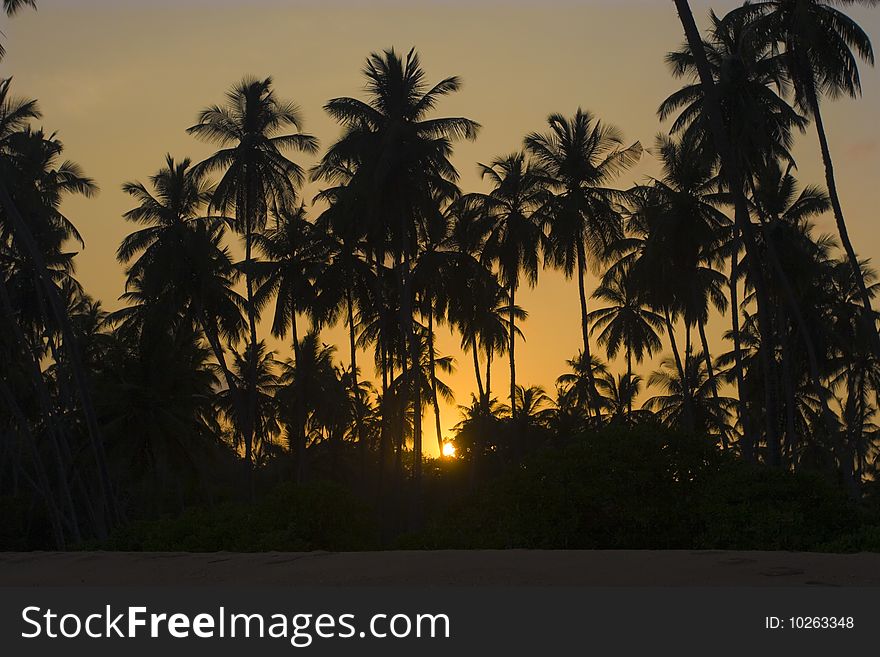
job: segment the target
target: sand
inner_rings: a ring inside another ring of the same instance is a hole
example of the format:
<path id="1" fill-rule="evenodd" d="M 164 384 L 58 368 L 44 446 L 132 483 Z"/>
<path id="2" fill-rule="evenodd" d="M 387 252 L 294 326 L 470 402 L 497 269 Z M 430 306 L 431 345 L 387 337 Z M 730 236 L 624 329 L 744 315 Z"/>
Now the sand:
<path id="1" fill-rule="evenodd" d="M 507 550 L 503 551 L 403 551 L 345 553 L 162 553 L 58 552 L 0 553 L 0 586 L 137 585 L 236 585 L 273 586 L 358 585 L 467 586 L 471 585 L 596 586 L 880 586 L 880 554 L 866 553 L 845 555 L 831 554 L 745 551 L 549 551 Z"/>

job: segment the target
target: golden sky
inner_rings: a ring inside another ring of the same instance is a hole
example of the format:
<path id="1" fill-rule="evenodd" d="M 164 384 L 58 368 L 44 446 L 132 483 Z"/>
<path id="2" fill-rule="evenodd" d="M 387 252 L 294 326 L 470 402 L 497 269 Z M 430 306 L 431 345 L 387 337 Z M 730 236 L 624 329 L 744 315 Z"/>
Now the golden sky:
<path id="1" fill-rule="evenodd" d="M 576 1 L 424 0 L 407 2 L 230 0 L 41 0 L 39 12 L 24 11 L 0 27 L 5 34 L 8 56 L 0 65 L 0 76 L 15 75 L 15 94 L 39 98 L 47 130 L 58 131 L 69 157 L 79 162 L 103 190 L 96 199 L 72 199 L 64 208 L 84 235 L 87 247 L 77 259 L 79 280 L 110 310 L 117 307 L 125 278 L 113 255 L 122 237 L 134 228 L 120 217 L 133 204 L 119 188 L 124 181 L 146 178 L 162 165 L 165 153 L 201 160 L 211 149 L 184 133 L 205 105 L 222 102 L 225 90 L 244 75 L 273 76 L 278 94 L 300 105 L 307 130 L 328 146 L 340 130 L 320 109 L 330 97 L 362 95 L 360 70 L 367 53 L 392 46 L 402 51 L 417 47 L 431 82 L 452 74 L 463 77 L 464 89 L 439 105 L 442 115 L 464 115 L 484 125 L 476 142 L 459 144 L 454 157 L 464 190 L 482 189 L 475 164 L 518 149 L 526 132 L 543 129 L 549 112 L 572 114 L 579 105 L 621 128 L 628 140 L 650 145 L 662 127 L 655 115 L 657 104 L 677 86 L 663 64 L 663 55 L 682 41 L 680 25 L 670 0 L 588 0 Z M 844 207 L 855 248 L 865 257 L 880 256 L 880 236 L 875 226 L 880 199 L 880 130 L 880 77 L 875 69 L 863 68 L 864 98 L 829 103 L 825 112 Z M 522 327 L 527 341 L 516 348 L 519 383 L 544 385 L 548 390 L 580 346 L 577 290 L 556 272 L 543 271 L 537 289 L 521 291 L 517 300 L 531 315 Z M 441 330 L 439 350 L 456 355 L 458 371 L 446 380 L 456 390 L 456 403 L 467 403 L 475 386 L 471 360 L 457 350 L 458 339 Z M 795 149 L 802 182 L 824 182 L 812 127 Z M 880 10 L 847 9 L 874 38 L 880 33 Z M 639 167 L 619 180 L 620 187 L 643 181 L 658 170 L 649 155 Z M 726 0 L 691 2 L 698 19 L 706 17 L 710 4 L 720 14 L 739 4 Z M 501 399 L 508 385 L 506 366 L 496 360 L 492 386 Z M 709 326 L 713 350 L 727 349 L 719 337 L 730 321 L 724 317 Z M 325 331 L 325 340 L 340 345 L 339 359 L 348 360 L 342 328 Z M 456 405 L 442 408 L 445 432 L 459 419 Z M 437 450 L 431 421 L 424 442 L 429 450 Z M 833 231 L 833 220 L 820 220 L 822 231 Z M 310 167 L 314 158 L 300 156 L 299 163 Z M 309 200 L 316 190 L 310 186 L 303 194 Z M 285 357 L 290 350 L 275 342 Z"/>

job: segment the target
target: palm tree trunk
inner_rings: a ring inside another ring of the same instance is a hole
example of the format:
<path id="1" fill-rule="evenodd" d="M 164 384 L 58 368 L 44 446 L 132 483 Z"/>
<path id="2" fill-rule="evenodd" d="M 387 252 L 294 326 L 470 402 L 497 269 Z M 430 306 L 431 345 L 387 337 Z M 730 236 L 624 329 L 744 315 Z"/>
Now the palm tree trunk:
<path id="1" fill-rule="evenodd" d="M 119 520 L 119 514 L 106 461 L 106 456 L 85 373 L 80 360 L 77 342 L 71 328 L 67 314 L 62 308 L 53 284 L 48 275 L 45 262 L 27 224 L 19 212 L 5 185 L 0 181 L 0 203 L 12 221 L 16 235 L 32 260 L 54 316 L 62 332 L 62 337 L 66 345 L 75 384 L 85 420 L 91 449 L 97 466 L 99 487 L 109 521 L 111 526 Z"/>
<path id="2" fill-rule="evenodd" d="M 758 324 L 762 342 L 770 343 L 771 330 L 766 314 L 769 310 L 766 284 L 758 260 L 758 249 L 743 189 L 743 177 L 740 172 L 738 163 L 732 155 L 717 90 L 706 55 L 701 37 L 687 0 L 673 0 L 676 7 L 703 87 L 705 111 L 716 148 L 722 163 L 723 174 L 734 201 L 734 218 L 744 242 L 758 306 Z M 764 379 L 765 417 L 765 430 L 768 443 L 773 444 L 776 440 L 776 426 L 773 418 L 776 412 L 772 383 L 774 379 L 769 356 L 766 349 L 761 349 L 759 356 Z"/>
<path id="3" fill-rule="evenodd" d="M 246 218 L 245 251 L 246 300 L 250 337 L 248 347 L 249 354 L 247 376 L 247 412 L 245 418 L 244 436 L 245 440 L 245 464 L 248 487 L 252 498 L 253 494 L 253 449 L 256 432 L 256 369 L 257 335 L 255 312 L 253 300 L 253 282 L 251 270 L 252 256 L 252 224 L 251 217 Z"/>
<path id="4" fill-rule="evenodd" d="M 588 311 L 585 286 L 586 264 L 586 257 L 583 239 L 580 235 L 577 241 L 577 273 L 581 318 L 581 325 L 584 357 L 587 365 L 587 375 L 590 388 L 590 395 L 594 404 L 593 411 L 597 420 L 602 412 L 599 407 L 598 394 L 596 387 L 592 366 L 591 353 L 589 341 L 589 334 Z"/>
<path id="5" fill-rule="evenodd" d="M 793 454 L 796 440 L 795 421 L 795 415 L 796 401 L 794 381 L 792 370 L 792 357 L 788 323 L 784 317 L 783 310 L 779 308 L 777 314 L 777 321 L 780 332 L 784 331 L 780 338 L 782 359 L 782 378 L 783 392 L 785 396 L 785 436 L 782 448 L 782 459 L 785 463 L 785 457 Z"/>
<path id="6" fill-rule="evenodd" d="M 826 431 L 832 436 L 835 430 L 836 420 L 827 403 L 819 369 L 818 357 L 814 342 L 786 273 L 781 266 L 775 246 L 772 240 L 766 240 L 766 249 L 772 270 L 778 280 L 784 303 L 789 309 L 804 343 L 812 386 L 821 404 L 822 416 Z M 775 458 L 774 464 L 781 464 L 781 450 L 778 446 L 771 450 L 771 459 Z"/>
<path id="7" fill-rule="evenodd" d="M 667 333 L 670 340 L 670 344 L 676 366 L 681 380 L 684 381 L 685 377 L 684 367 L 681 358 L 675 337 L 675 328 L 672 323 L 670 312 L 668 307 L 664 307 L 664 317 Z"/>
<path id="8" fill-rule="evenodd" d="M 295 483 L 301 483 L 305 480 L 306 464 L 306 411 L 303 397 L 305 393 L 306 383 L 303 379 L 304 375 L 300 368 L 302 364 L 301 346 L 298 335 L 298 329 L 297 314 L 295 308 L 291 311 L 291 330 L 293 346 L 295 371 L 298 383 L 294 400 L 296 442 L 294 451 L 296 460 L 295 467 Z"/>
<path id="9" fill-rule="evenodd" d="M 0 277 L 0 303 L 2 303 L 3 313 L 8 317 L 14 340 L 18 342 L 24 356 L 39 407 L 45 423 L 54 459 L 59 499 L 66 509 L 66 514 L 60 514 L 59 518 L 64 519 L 72 534 L 75 542 L 79 542 L 81 537 L 76 514 L 76 510 L 71 493 L 68 472 L 70 465 L 70 458 L 65 458 L 69 453 L 69 448 L 66 444 L 66 436 L 53 408 L 49 389 L 40 367 L 38 356 L 29 347 L 26 336 L 17 322 L 5 282 Z M 95 526 L 101 539 L 106 534 L 102 522 Z M 62 532 L 61 538 L 62 544 L 64 540 Z M 39 448 L 34 444 L 34 451 Z M 36 458 L 40 457 L 35 451 Z"/>
<path id="10" fill-rule="evenodd" d="M 690 379 L 692 355 L 691 324 L 685 316 L 684 320 L 685 332 L 684 378 L 682 379 L 684 398 L 684 419 L 685 427 L 688 432 L 693 432 L 695 429 L 694 414 L 694 398 L 692 394 L 692 383 Z"/>
<path id="11" fill-rule="evenodd" d="M 515 421 L 516 417 L 516 398 L 515 400 L 516 385 L 515 351 L 515 284 L 510 284 L 509 289 L 509 343 L 508 347 L 510 374 L 510 400 L 511 420 Z"/>
<path id="12" fill-rule="evenodd" d="M 737 401 L 740 418 L 743 429 L 743 439 L 742 456 L 748 462 L 756 462 L 755 449 L 757 442 L 752 431 L 751 422 L 747 400 L 747 391 L 745 383 L 739 320 L 739 308 L 737 282 L 739 265 L 737 261 L 738 245 L 739 239 L 737 235 L 731 259 L 731 270 L 729 282 L 729 288 L 731 311 L 732 332 L 735 362 L 734 366 L 737 385 Z"/>
<path id="13" fill-rule="evenodd" d="M 697 322 L 704 356 L 704 360 L 707 370 L 707 374 L 711 383 L 711 391 L 714 399 L 717 403 L 719 396 L 715 374 L 704 324 L 701 322 Z M 729 447 L 727 434 L 722 431 L 721 436 L 722 449 L 726 451 Z"/>
<path id="14" fill-rule="evenodd" d="M 350 364 L 351 368 L 351 391 L 355 405 L 355 428 L 357 440 L 362 452 L 364 460 L 366 456 L 366 443 L 363 434 L 361 410 L 359 400 L 358 374 L 356 350 L 356 340 L 353 309 L 353 299 L 350 285 L 346 290 L 347 316 L 349 331 Z"/>
<path id="15" fill-rule="evenodd" d="M 428 314 L 428 338 L 429 364 L 431 384 L 432 405 L 434 409 L 436 434 L 439 452 L 442 456 L 443 443 L 440 412 L 437 393 L 437 382 L 435 372 L 434 338 L 433 323 L 433 313 L 429 307 Z"/>
<path id="16" fill-rule="evenodd" d="M 494 353 L 492 349 L 487 351 L 486 376 L 486 399 L 485 403 L 487 414 L 491 403 L 491 369 Z"/>
<path id="17" fill-rule="evenodd" d="M 686 427 L 692 427 L 692 417 L 689 386 L 687 382 L 687 376 L 686 372 L 687 362 L 683 362 L 677 344 L 674 327 L 671 320 L 671 316 L 668 307 L 664 307 L 664 317 L 672 351 L 682 386 L 682 394 L 684 422 Z"/>
<path id="18" fill-rule="evenodd" d="M 44 500 L 50 525 L 57 550 L 64 550 L 66 546 L 64 530 L 65 519 L 62 512 L 56 502 L 47 473 L 34 436 L 31 431 L 27 420 L 14 395 L 4 380 L 0 378 L 0 392 L 19 428 L 19 434 L 25 443 L 29 446 L 36 473 L 37 481 L 32 483 L 35 492 Z"/>
<path id="19" fill-rule="evenodd" d="M 634 387 L 632 384 L 632 351 L 631 346 L 627 343 L 627 382 L 629 386 L 629 392 L 627 400 L 627 422 L 631 424 L 632 418 L 632 406 L 634 391 Z"/>
<path id="20" fill-rule="evenodd" d="M 857 286 L 859 297 L 865 312 L 862 318 L 875 357 L 880 358 L 880 335 L 877 330 L 869 292 L 866 286 L 859 261 L 850 239 L 838 193 L 831 155 L 820 107 L 819 99 L 814 84 L 809 84 L 807 89 L 808 101 L 815 123 L 824 166 L 826 183 L 839 236 L 847 256 L 854 280 Z"/>
<path id="21" fill-rule="evenodd" d="M 471 349 L 473 357 L 475 373 L 479 396 L 478 398 L 481 404 L 483 404 L 485 395 L 482 380 L 479 361 L 478 347 L 476 337 L 474 336 L 471 341 Z"/>

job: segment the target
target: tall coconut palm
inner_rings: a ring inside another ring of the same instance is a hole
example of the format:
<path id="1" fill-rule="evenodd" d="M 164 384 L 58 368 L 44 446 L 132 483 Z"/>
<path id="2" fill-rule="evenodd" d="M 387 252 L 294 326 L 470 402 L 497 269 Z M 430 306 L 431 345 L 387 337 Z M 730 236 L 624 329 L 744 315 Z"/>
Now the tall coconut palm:
<path id="1" fill-rule="evenodd" d="M 497 265 L 500 283 L 506 288 L 508 305 L 508 341 L 507 348 L 510 370 L 510 409 L 512 418 L 516 419 L 516 378 L 515 339 L 517 334 L 516 319 L 516 294 L 523 274 L 531 287 L 537 284 L 542 255 L 548 248 L 544 227 L 549 219 L 550 200 L 549 181 L 544 169 L 528 161 L 522 152 L 495 159 L 490 165 L 480 165 L 481 175 L 492 183 L 493 188 L 488 194 L 474 193 L 463 196 L 460 200 L 461 211 L 466 214 L 474 210 L 480 213 L 483 232 L 485 236 L 481 256 L 484 262 Z"/>
<path id="2" fill-rule="evenodd" d="M 331 99 L 324 109 L 346 129 L 344 135 L 328 149 L 313 175 L 325 179 L 344 169 L 353 173 L 347 184 L 358 199 L 359 214 L 365 226 L 366 241 L 375 264 L 383 263 L 387 255 L 394 260 L 400 306 L 399 310 L 406 355 L 402 364 L 408 370 L 415 370 L 419 361 L 419 343 L 414 330 L 414 301 L 410 271 L 429 223 L 436 221 L 444 204 L 458 195 L 456 183 L 458 175 L 449 159 L 455 139 L 474 139 L 480 125 L 463 117 L 433 118 L 429 115 L 441 98 L 460 89 L 461 81 L 456 77 L 446 78 L 429 87 L 418 55 L 411 49 L 404 58 L 391 49 L 371 54 L 363 71 L 367 82 L 368 102 L 348 97 Z M 421 419 L 417 411 L 414 415 L 414 479 L 419 483 L 421 476 Z M 419 386 L 407 384 L 414 408 L 421 407 Z"/>
<path id="3" fill-rule="evenodd" d="M 254 235 L 266 225 L 269 207 L 293 208 L 296 196 L 295 186 L 304 180 L 303 168 L 283 155 L 288 148 L 307 153 L 315 153 L 318 145 L 316 137 L 300 132 L 302 121 L 298 108 L 292 103 L 277 98 L 272 87 L 272 79 L 245 78 L 227 92 L 226 105 L 208 107 L 199 114 L 197 123 L 186 131 L 204 141 L 221 146 L 219 150 L 196 167 L 199 172 L 221 172 L 222 176 L 214 191 L 212 206 L 224 213 L 234 206 L 235 214 L 234 228 L 244 236 L 247 313 L 250 332 L 249 349 L 257 349 L 256 308 L 254 302 L 254 285 L 252 268 Z M 251 462 L 251 443 L 254 437 L 257 397 L 255 369 L 245 378 L 248 394 L 248 406 L 255 421 L 245 421 L 245 460 Z M 253 354 L 244 361 L 252 367 L 258 366 L 259 359 Z M 289 128 L 297 129 L 293 134 L 278 134 Z"/>
<path id="4" fill-rule="evenodd" d="M 814 120 L 825 171 L 826 183 L 839 236 L 859 288 L 861 302 L 865 310 L 865 321 L 871 325 L 875 355 L 880 357 L 880 339 L 875 328 L 870 297 L 862 277 L 858 259 L 850 239 L 837 187 L 830 148 L 820 106 L 822 97 L 836 98 L 842 96 L 857 97 L 861 95 L 861 84 L 858 66 L 859 59 L 873 66 L 874 55 L 869 35 L 853 20 L 837 7 L 857 5 L 876 8 L 880 2 L 874 0 L 757 0 L 731 13 L 750 21 L 755 33 L 767 43 L 783 45 L 784 53 L 777 63 L 792 84 L 797 105 Z"/>
<path id="5" fill-rule="evenodd" d="M 577 276 L 580 302 L 583 351 L 590 358 L 587 298 L 584 280 L 589 267 L 594 267 L 603 261 L 610 246 L 623 236 L 622 204 L 627 198 L 625 192 L 608 187 L 619 174 L 635 165 L 641 157 L 642 147 L 638 141 L 625 148 L 622 132 L 614 126 L 605 123 L 579 107 L 572 118 L 553 113 L 547 120 L 550 130 L 547 134 L 532 133 L 525 138 L 526 148 L 546 170 L 557 193 L 550 218 L 550 252 L 553 263 L 562 268 L 567 277 Z"/>
<path id="6" fill-rule="evenodd" d="M 222 339 L 237 339 L 243 328 L 241 309 L 244 304 L 241 298 L 232 288 L 236 275 L 228 253 L 221 244 L 224 234 L 223 217 L 205 216 L 204 211 L 210 202 L 213 191 L 203 172 L 193 169 L 188 158 L 178 162 L 167 154 L 165 166 L 150 178 L 153 192 L 140 182 L 126 182 L 122 189 L 140 204 L 124 214 L 123 219 L 145 226 L 125 237 L 117 250 L 117 260 L 128 265 L 126 291 L 136 298 L 161 307 L 159 325 L 169 322 L 169 317 L 189 313 L 192 320 L 202 328 L 228 386 L 234 386 L 234 379 L 227 365 Z M 125 315 L 123 310 L 117 317 Z"/>
<path id="7" fill-rule="evenodd" d="M 679 92 L 679 102 L 667 101 L 663 107 L 671 110 L 696 100 L 699 104 L 684 122 L 700 122 L 707 136 L 703 140 L 720 162 L 722 179 L 732 198 L 736 228 L 745 248 L 758 304 L 757 318 L 762 341 L 769 342 L 772 330 L 769 317 L 770 307 L 764 275 L 759 263 L 757 239 L 749 214 L 745 193 L 748 176 L 748 164 L 743 158 L 751 149 L 740 148 L 736 140 L 742 136 L 747 144 L 754 143 L 754 136 L 742 130 L 730 130 L 734 125 L 731 118 L 764 115 L 768 120 L 750 124 L 764 134 L 762 153 L 772 148 L 779 155 L 789 139 L 789 128 L 800 124 L 800 119 L 750 80 L 764 78 L 764 87 L 777 86 L 783 82 L 778 74 L 774 74 L 773 53 L 754 48 L 753 40 L 744 37 L 744 21 L 734 21 L 724 26 L 714 20 L 716 43 L 708 44 L 703 41 L 687 0 L 673 0 L 686 37 L 687 52 L 669 57 L 676 74 L 688 74 L 696 80 L 691 92 Z M 776 377 L 769 356 L 764 349 L 760 356 L 766 412 L 764 420 L 765 431 L 775 453 L 772 461 L 778 462 L 778 433 L 772 418 L 775 414 L 776 404 L 773 382 Z M 734 113 L 727 110 L 751 98 L 760 99 L 753 110 Z M 754 93 L 735 93 L 737 79 L 753 89 Z M 747 441 L 746 455 L 749 459 L 753 453 Z M 721 78 L 726 72 L 729 83 Z M 727 51 L 730 56 L 717 56 Z M 761 112 L 758 107 L 770 112 Z"/>

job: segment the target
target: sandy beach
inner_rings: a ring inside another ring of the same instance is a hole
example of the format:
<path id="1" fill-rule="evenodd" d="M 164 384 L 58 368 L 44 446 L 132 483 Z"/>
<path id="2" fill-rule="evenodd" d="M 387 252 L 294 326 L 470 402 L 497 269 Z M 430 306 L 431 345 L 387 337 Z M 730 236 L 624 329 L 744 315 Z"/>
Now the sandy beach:
<path id="1" fill-rule="evenodd" d="M 156 553 L 44 552 L 0 554 L 0 586 L 217 585 L 290 586 L 353 585 L 374 586 L 397 585 L 426 586 L 517 585 L 545 586 L 880 586 L 880 553 L 840 554 L 740 551 L 506 551 L 428 551 L 271 553 Z"/>

